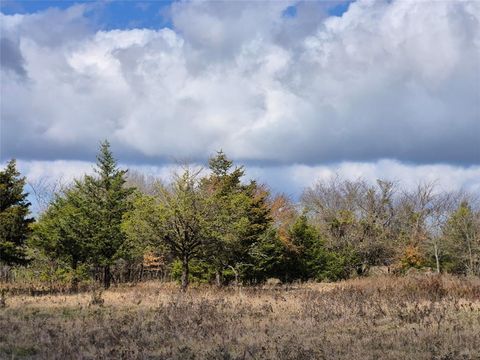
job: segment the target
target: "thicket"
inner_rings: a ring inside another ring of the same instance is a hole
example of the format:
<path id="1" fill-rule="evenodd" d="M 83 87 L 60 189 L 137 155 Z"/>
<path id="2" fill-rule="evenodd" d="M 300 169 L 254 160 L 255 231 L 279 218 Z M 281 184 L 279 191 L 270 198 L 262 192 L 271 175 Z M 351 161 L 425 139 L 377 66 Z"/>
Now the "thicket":
<path id="1" fill-rule="evenodd" d="M 208 170 L 185 166 L 182 171 L 175 173 L 169 183 L 137 173 L 119 169 L 108 142 L 102 142 L 94 175 L 88 175 L 39 199 L 49 198 L 36 221 L 30 217 L 24 178 L 20 176 L 12 159 L 0 173 L 0 261 L 3 281 L 14 272 L 16 280 L 66 282 L 75 292 L 84 281 L 99 281 L 106 289 L 114 282 L 138 281 L 147 278 L 178 279 L 185 289 L 192 280 L 220 285 L 230 283 L 260 283 L 271 277 L 286 282 L 301 280 L 337 280 L 366 274 L 372 269 L 383 272 L 405 272 L 412 268 L 469 275 L 480 275 L 480 214 L 474 194 L 440 192 L 431 184 L 422 184 L 413 190 L 404 190 L 394 182 L 379 180 L 373 185 L 362 180 L 350 181 L 337 177 L 328 181 L 322 181 L 304 190 L 300 203 L 296 204 L 284 194 L 273 194 L 266 185 L 244 180 L 245 170 L 243 166 L 236 166 L 221 150 L 209 159 Z"/>

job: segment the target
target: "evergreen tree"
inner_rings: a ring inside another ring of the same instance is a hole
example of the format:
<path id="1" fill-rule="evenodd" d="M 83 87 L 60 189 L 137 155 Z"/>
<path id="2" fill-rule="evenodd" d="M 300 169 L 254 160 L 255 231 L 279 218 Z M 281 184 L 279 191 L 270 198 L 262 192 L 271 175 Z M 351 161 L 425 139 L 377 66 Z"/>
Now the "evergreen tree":
<path id="1" fill-rule="evenodd" d="M 268 195 L 267 191 L 261 188 L 253 181 L 246 185 L 242 184 L 241 180 L 244 175 L 244 166 L 234 167 L 233 162 L 220 150 L 215 156 L 209 159 L 209 167 L 211 171 L 211 175 L 203 179 L 202 186 L 209 196 L 210 212 L 210 233 L 212 238 L 206 255 L 215 268 L 217 286 L 222 283 L 221 275 L 226 273 L 233 272 L 236 280 L 251 263 L 250 251 L 253 244 L 258 241 L 267 231 L 271 222 L 270 211 L 266 200 Z"/>
<path id="2" fill-rule="evenodd" d="M 222 150 L 219 150 L 216 155 L 211 157 L 208 162 L 209 168 L 215 176 L 219 178 L 223 178 L 228 175 L 233 165 L 233 161 L 230 160 Z M 242 170 L 244 167 L 238 168 Z M 243 170 L 241 174 L 243 175 Z"/>
<path id="3" fill-rule="evenodd" d="M 30 233 L 30 225 L 35 219 L 28 217 L 30 203 L 27 199 L 28 193 L 24 193 L 25 178 L 20 176 L 20 174 L 16 168 L 16 162 L 13 158 L 2 172 L 0 170 L 0 263 L 11 264 L 16 264 L 25 263 L 26 259 L 25 257 L 24 244 Z"/>
<path id="4" fill-rule="evenodd" d="M 101 277 L 105 288 L 110 287 L 112 278 L 111 273 L 111 267 L 115 260 L 125 255 L 125 235 L 121 230 L 123 216 L 131 207 L 130 195 L 133 190 L 125 186 L 125 177 L 126 171 L 118 169 L 116 161 L 113 156 L 108 142 L 104 141 L 101 145 L 94 176 L 86 175 L 83 180 L 76 180 L 71 188 L 62 194 L 58 194 L 35 228 L 35 237 L 31 244 L 38 247 L 51 257 L 56 257 L 67 262 L 74 272 L 74 277 L 72 281 L 72 288 L 76 287 L 75 271 L 78 265 L 87 264 L 94 267 L 97 272 L 101 269 L 103 273 Z"/>
<path id="5" fill-rule="evenodd" d="M 92 229 L 88 217 L 87 209 L 84 204 L 78 182 L 77 185 L 56 196 L 45 212 L 40 217 L 37 223 L 34 224 L 34 230 L 29 245 L 42 251 L 47 257 L 58 260 L 68 266 L 72 270 L 71 290 L 75 293 L 78 289 L 78 269 L 80 265 L 88 263 L 88 240 L 92 238 Z"/>
<path id="6" fill-rule="evenodd" d="M 232 252 L 234 258 L 236 263 L 236 267 L 240 272 L 240 276 L 244 279 L 251 281 L 259 280 L 251 270 L 255 265 L 258 259 L 254 254 L 259 254 L 258 247 L 269 243 L 277 250 L 278 237 L 276 230 L 271 228 L 272 222 L 271 211 L 267 200 L 269 193 L 265 188 L 258 186 L 255 181 L 252 181 L 244 187 L 244 194 L 246 195 L 245 208 L 245 215 L 243 225 L 239 230 L 240 231 L 239 240 Z"/>
<path id="7" fill-rule="evenodd" d="M 317 229 L 308 223 L 307 215 L 303 214 L 298 218 L 289 231 L 291 241 L 296 251 L 297 257 L 290 268 L 291 271 L 290 278 L 295 279 L 299 278 L 305 280 L 311 279 L 320 280 L 336 280 L 346 276 L 344 262 L 339 255 L 331 252 L 327 249 L 321 235 Z"/>
<path id="8" fill-rule="evenodd" d="M 269 191 L 263 187 L 259 186 L 256 181 L 252 181 L 245 187 L 245 191 L 249 198 L 249 202 L 247 208 L 248 227 L 243 235 L 243 247 L 249 247 L 261 238 L 269 229 L 272 223 L 272 219 L 267 201 L 269 195 Z"/>
<path id="9" fill-rule="evenodd" d="M 241 179 L 244 175 L 245 171 L 243 166 L 233 168 L 233 161 L 229 160 L 225 153 L 222 151 L 218 151 L 217 154 L 209 159 L 209 168 L 212 172 L 211 176 L 204 179 L 204 184 L 208 184 L 209 189 L 218 196 L 227 196 L 239 192 L 243 189 L 241 185 Z"/>
<path id="10" fill-rule="evenodd" d="M 318 231 L 309 224 L 306 216 L 301 214 L 290 228 L 285 239 L 280 238 L 278 232 L 272 227 L 253 244 L 250 251 L 252 265 L 248 270 L 247 275 L 254 281 L 262 281 L 270 277 L 278 278 L 283 281 L 304 280 L 312 279 L 319 280 L 336 280 L 344 276 L 344 265 L 341 258 L 327 250 Z"/>
<path id="11" fill-rule="evenodd" d="M 233 270 L 236 278 L 238 277 L 238 272 L 236 268 L 236 261 L 235 252 L 238 248 L 239 242 L 245 227 L 248 223 L 247 212 L 246 212 L 249 199 L 241 183 L 241 179 L 244 175 L 244 171 L 243 167 L 233 167 L 233 163 L 221 150 L 214 157 L 209 158 L 209 167 L 211 175 L 202 179 L 202 188 L 208 201 L 210 218 L 209 220 L 211 241 L 205 255 L 209 263 L 212 264 L 215 275 L 217 285 L 221 285 L 223 281 L 222 276 L 226 271 Z"/>
<path id="12" fill-rule="evenodd" d="M 127 171 L 119 169 L 111 151 L 109 142 L 105 141 L 101 143 L 95 171 L 97 176 L 85 176 L 85 183 L 76 183 L 82 194 L 83 204 L 79 205 L 84 208 L 85 215 L 93 230 L 92 237 L 89 242 L 89 253 L 91 260 L 95 265 L 103 267 L 103 279 L 105 289 L 111 286 L 111 267 L 125 241 L 125 235 L 121 230 L 122 217 L 131 207 L 130 196 L 134 190 L 125 186 L 125 175 Z"/>
<path id="13" fill-rule="evenodd" d="M 291 276 L 292 272 L 292 268 L 295 263 L 297 255 L 296 252 L 281 240 L 279 239 L 277 231 L 273 228 L 269 228 L 249 249 L 250 263 L 243 276 L 254 283 L 263 281 L 269 278 L 277 278 L 283 281 L 288 281 L 293 280 Z"/>

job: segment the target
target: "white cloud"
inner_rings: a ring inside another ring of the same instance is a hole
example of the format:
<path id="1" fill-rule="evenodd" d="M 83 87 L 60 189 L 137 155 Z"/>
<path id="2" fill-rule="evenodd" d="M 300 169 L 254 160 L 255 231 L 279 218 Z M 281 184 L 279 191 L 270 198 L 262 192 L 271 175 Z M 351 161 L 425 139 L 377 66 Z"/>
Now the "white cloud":
<path id="1" fill-rule="evenodd" d="M 474 193 L 480 193 L 480 165 L 464 167 L 440 164 L 436 165 L 420 165 L 406 164 L 391 160 L 379 160 L 381 161 L 368 163 L 350 162 L 321 166 L 296 165 L 268 168 L 251 168 L 249 174 L 272 185 L 276 191 L 289 193 L 295 197 L 299 196 L 304 188 L 312 185 L 317 181 L 325 181 L 337 176 L 350 180 L 363 179 L 373 184 L 378 179 L 393 181 L 399 184 L 402 188 L 411 189 L 422 183 L 434 183 L 438 191 L 454 191 L 463 190 Z"/>
<path id="2" fill-rule="evenodd" d="M 312 166 L 304 165 L 291 165 L 267 167 L 246 166 L 246 179 L 254 179 L 271 187 L 274 192 L 282 192 L 295 198 L 299 197 L 303 189 L 314 184 L 318 181 L 326 181 L 338 175 L 345 179 L 354 180 L 361 178 L 373 184 L 378 179 L 388 180 L 396 182 L 403 188 L 412 189 L 421 183 L 427 183 L 434 182 L 438 191 L 452 191 L 463 190 L 475 193 L 480 193 L 480 165 L 465 167 L 446 165 L 421 165 L 403 164 L 397 161 L 389 160 L 383 160 L 376 162 L 367 163 L 353 162 L 345 162 L 337 164 Z M 19 161 L 17 166 L 30 183 L 55 181 L 61 178 L 61 183 L 67 184 L 76 178 L 80 178 L 86 173 L 93 174 L 94 164 L 89 162 L 73 161 Z M 147 165 L 132 165 L 120 164 L 120 168 L 127 168 L 149 176 L 155 176 L 166 182 L 170 181 L 173 173 L 181 170 L 181 166 L 174 164 L 161 166 Z"/>
<path id="3" fill-rule="evenodd" d="M 384 2 L 363 0 L 352 4 L 343 17 L 327 17 L 320 3 L 299 3 L 296 17 L 285 17 L 282 12 L 293 2 L 183 2 L 174 4 L 171 12 L 174 29 L 92 31 L 84 15 L 85 6 L 75 6 L 65 11 L 52 10 L 32 15 L 1 15 L 1 30 L 10 47 L 17 45 L 22 64 L 2 69 L 1 96 L 2 158 L 13 156 L 27 160 L 91 159 L 101 138 L 110 138 L 119 157 L 145 164 L 185 157 L 202 161 L 215 150 L 221 148 L 234 158 L 255 163 L 282 164 L 299 172 L 294 178 L 302 177 L 301 164 L 310 164 L 306 169 L 328 169 L 318 164 L 344 161 L 375 164 L 375 170 L 368 170 L 370 165 L 350 165 L 348 172 L 359 168 L 368 174 L 392 171 L 396 166 L 382 167 L 380 159 L 391 158 L 414 163 L 447 163 L 468 165 L 480 163 L 478 139 L 480 135 L 480 2 L 431 2 L 398 1 Z M 452 167 L 449 172 L 468 178 L 471 168 Z M 26 71 L 14 71 L 19 65 Z"/>
<path id="4" fill-rule="evenodd" d="M 82 178 L 84 174 L 93 174 L 94 164 L 86 161 L 67 161 L 63 160 L 45 161 L 29 161 L 19 160 L 17 162 L 17 166 L 22 175 L 26 177 L 28 182 L 33 183 L 44 181 L 59 181 L 64 185 L 71 183 L 74 179 L 78 179 Z"/>

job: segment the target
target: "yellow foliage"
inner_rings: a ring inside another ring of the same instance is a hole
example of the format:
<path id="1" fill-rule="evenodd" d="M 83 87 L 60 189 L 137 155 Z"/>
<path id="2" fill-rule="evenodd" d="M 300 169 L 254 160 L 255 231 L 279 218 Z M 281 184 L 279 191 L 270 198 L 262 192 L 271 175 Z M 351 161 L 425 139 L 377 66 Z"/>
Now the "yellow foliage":
<path id="1" fill-rule="evenodd" d="M 404 269 L 413 267 L 416 268 L 422 267 L 424 264 L 424 259 L 419 248 L 416 246 L 412 245 L 408 245 L 405 249 L 405 250 L 400 260 L 401 266 Z"/>
<path id="2" fill-rule="evenodd" d="M 162 268 L 164 264 L 164 260 L 163 257 L 157 256 L 151 252 L 148 252 L 143 255 L 143 264 L 144 268 L 151 269 L 153 270 Z"/>

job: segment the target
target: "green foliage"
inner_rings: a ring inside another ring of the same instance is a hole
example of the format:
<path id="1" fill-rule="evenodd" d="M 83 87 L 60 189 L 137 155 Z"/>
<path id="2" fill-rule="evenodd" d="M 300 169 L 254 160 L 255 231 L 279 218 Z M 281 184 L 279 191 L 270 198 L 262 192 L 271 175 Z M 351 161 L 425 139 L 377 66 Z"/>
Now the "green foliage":
<path id="1" fill-rule="evenodd" d="M 446 239 L 448 249 L 447 253 L 448 259 L 446 266 L 453 272 L 473 275 L 480 275 L 480 223 L 479 215 L 473 212 L 468 202 L 464 201 L 459 206 L 456 211 L 451 214 L 444 228 L 443 234 Z"/>
<path id="2" fill-rule="evenodd" d="M 141 261 L 145 253 L 152 251 L 159 254 L 168 252 L 163 239 L 164 232 L 163 227 L 164 215 L 161 207 L 157 199 L 153 196 L 141 194 L 140 192 L 136 192 L 133 197 L 131 210 L 124 214 L 121 226 L 122 231 L 125 235 L 126 239 L 119 253 L 122 258 L 134 261 Z"/>
<path id="3" fill-rule="evenodd" d="M 289 271 L 295 261 L 295 255 L 278 237 L 276 231 L 272 228 L 257 242 L 251 248 L 250 253 L 252 264 L 243 272 L 243 277 L 254 282 L 261 282 L 269 278 L 278 278 L 284 281 L 293 280 L 289 278 Z"/>
<path id="4" fill-rule="evenodd" d="M 325 243 L 317 229 L 309 225 L 306 215 L 301 215 L 294 224 L 290 232 L 291 241 L 297 249 L 299 259 L 296 266 L 298 273 L 297 277 L 305 280 L 309 279 L 324 280 L 336 280 L 345 277 L 345 259 L 338 255 L 330 251 L 326 248 Z"/>
<path id="5" fill-rule="evenodd" d="M 210 283 L 215 275 L 215 268 L 210 262 L 199 259 L 192 259 L 189 263 L 189 283 Z M 183 268 L 182 261 L 177 259 L 172 262 L 171 267 L 171 272 L 172 278 L 181 283 L 182 278 Z"/>
<path id="6" fill-rule="evenodd" d="M 248 227 L 245 229 L 245 233 L 243 234 L 244 242 L 248 245 L 252 244 L 268 231 L 272 223 L 272 219 L 270 215 L 270 210 L 267 203 L 268 191 L 259 187 L 255 181 L 253 181 L 246 187 L 245 191 L 249 198 L 249 202 L 247 206 Z"/>
<path id="7" fill-rule="evenodd" d="M 69 263 L 59 258 L 49 257 L 43 252 L 31 247 L 27 249 L 27 255 L 31 260 L 28 265 L 28 267 L 19 267 L 15 269 L 15 277 L 16 281 L 21 283 L 38 284 L 55 284 L 55 286 L 66 287 L 71 286 L 72 282 L 75 283 L 83 282 L 87 283 L 90 278 L 89 268 L 86 264 L 78 265 L 77 269 L 72 269 Z"/>
<path id="8" fill-rule="evenodd" d="M 229 171 L 232 169 L 233 163 L 226 155 L 222 150 L 217 152 L 216 156 L 210 158 L 208 162 L 209 168 L 217 179 L 221 180 L 225 180 L 227 176 L 233 178 L 239 179 L 239 176 L 235 176 L 229 175 Z M 238 169 L 241 171 L 244 169 L 240 168 Z"/>
<path id="9" fill-rule="evenodd" d="M 163 189 L 160 194 L 160 203 L 158 211 L 158 219 L 153 225 L 161 235 L 162 243 L 176 258 L 181 260 L 182 264 L 182 288 L 185 290 L 189 282 L 189 267 L 190 261 L 201 257 L 210 241 L 210 229 L 208 220 L 209 212 L 209 207 L 203 192 L 201 191 L 198 177 L 199 172 L 193 171 L 189 169 L 185 169 L 181 175 L 177 175 L 174 181 L 169 189 Z M 156 226 L 161 223 L 161 228 Z"/>
<path id="10" fill-rule="evenodd" d="M 40 218 L 34 229 L 35 230 L 31 245 L 40 249 L 49 256 L 61 259 L 66 262 L 75 271 L 80 264 L 87 263 L 94 266 L 101 266 L 105 267 L 104 280 L 105 288 L 110 285 L 110 277 L 109 268 L 115 260 L 123 256 L 128 252 L 125 241 L 125 235 L 121 230 L 121 224 L 124 215 L 131 207 L 130 196 L 133 190 L 126 187 L 124 178 L 126 171 L 118 169 L 110 149 L 109 143 L 106 141 L 101 144 L 100 152 L 97 158 L 96 176 L 85 176 L 82 181 L 77 180 L 71 188 L 57 195 L 48 209 Z"/>
<path id="11" fill-rule="evenodd" d="M 111 152 L 109 143 L 106 141 L 101 144 L 100 152 L 97 158 L 96 176 L 86 176 L 83 183 L 77 182 L 77 186 L 82 193 L 84 201 L 82 205 L 89 212 L 85 214 L 93 228 L 91 241 L 89 243 L 89 253 L 92 261 L 99 265 L 108 266 L 112 264 L 115 259 L 119 257 L 119 251 L 125 243 L 125 236 L 121 229 L 121 225 L 124 214 L 130 209 L 131 205 L 129 197 L 134 190 L 125 186 L 125 178 L 126 170 L 121 170 L 117 168 L 117 164 Z"/>
<path id="12" fill-rule="evenodd" d="M 40 216 L 39 220 L 33 227 L 34 233 L 30 241 L 30 245 L 41 250 L 48 256 L 52 258 L 59 259 L 67 263 L 72 269 L 76 269 L 78 265 L 87 261 L 90 256 L 89 250 L 93 247 L 90 243 L 93 237 L 91 233 L 93 229 L 86 209 L 83 205 L 81 189 L 77 186 L 67 190 L 62 194 L 57 195 L 47 210 Z"/>
<path id="13" fill-rule="evenodd" d="M 29 241 L 32 263 L 28 271 L 41 279 L 71 280 L 73 286 L 80 280 L 93 275 L 97 281 L 103 279 L 105 288 L 111 283 L 110 267 L 116 267 L 119 280 L 133 279 L 129 274 L 163 274 L 169 269 L 174 278 L 181 279 L 183 289 L 191 281 L 224 283 L 241 280 L 256 284 L 268 278 L 280 278 L 283 282 L 314 279 L 319 281 L 344 279 L 356 274 L 365 274 L 369 266 L 391 264 L 395 261 L 395 268 L 424 267 L 435 262 L 438 269 L 465 274 L 480 274 L 479 214 L 464 202 L 454 211 L 444 203 L 433 201 L 432 187 L 424 187 L 393 201 L 393 183 L 380 181 L 374 187 L 364 182 L 336 181 L 329 185 L 320 184 L 304 193 L 304 214 L 284 196 L 271 196 L 268 188 L 253 181 L 242 182 L 245 169 L 236 165 L 221 151 L 209 160 L 210 172 L 204 177 L 202 171 L 188 168 L 176 175 L 167 187 L 156 181 L 134 190 L 126 185 L 125 171 L 118 168 L 107 141 L 101 144 L 95 174 L 74 182 L 70 188 L 56 194 L 48 208 L 32 226 L 27 218 L 29 205 L 23 192 L 25 179 L 20 178 L 13 160 L 1 174 L 0 254 L 3 262 L 14 263 L 24 259 L 23 246 L 31 228 L 33 233 Z"/>
<path id="14" fill-rule="evenodd" d="M 266 235 L 252 247 L 251 254 L 253 265 L 247 269 L 246 275 L 254 281 L 263 281 L 268 278 L 278 278 L 283 281 L 304 280 L 312 279 L 319 280 L 336 280 L 347 277 L 346 266 L 347 259 L 327 249 L 319 233 L 313 226 L 309 225 L 305 215 L 300 215 L 289 231 L 289 242 L 281 241 L 275 229 L 271 228 Z"/>
<path id="15" fill-rule="evenodd" d="M 205 255 L 214 265 L 216 269 L 217 279 L 219 274 L 223 279 L 240 277 L 252 262 L 250 251 L 253 244 L 259 241 L 262 236 L 266 233 L 271 223 L 270 212 L 267 202 L 268 191 L 261 188 L 253 181 L 246 185 L 241 182 L 244 172 L 244 167 L 234 167 L 233 162 L 227 158 L 225 154 L 221 151 L 209 160 L 211 175 L 202 180 L 202 188 L 208 200 L 209 208 L 210 237 L 211 241 Z"/>
<path id="16" fill-rule="evenodd" d="M 30 233 L 30 224 L 35 220 L 28 217 L 30 204 L 27 200 L 28 193 L 24 193 L 25 180 L 16 169 L 16 161 L 13 159 L 7 163 L 6 168 L 0 172 L 0 263 L 13 264 L 25 263 L 26 261 L 24 244 Z"/>

